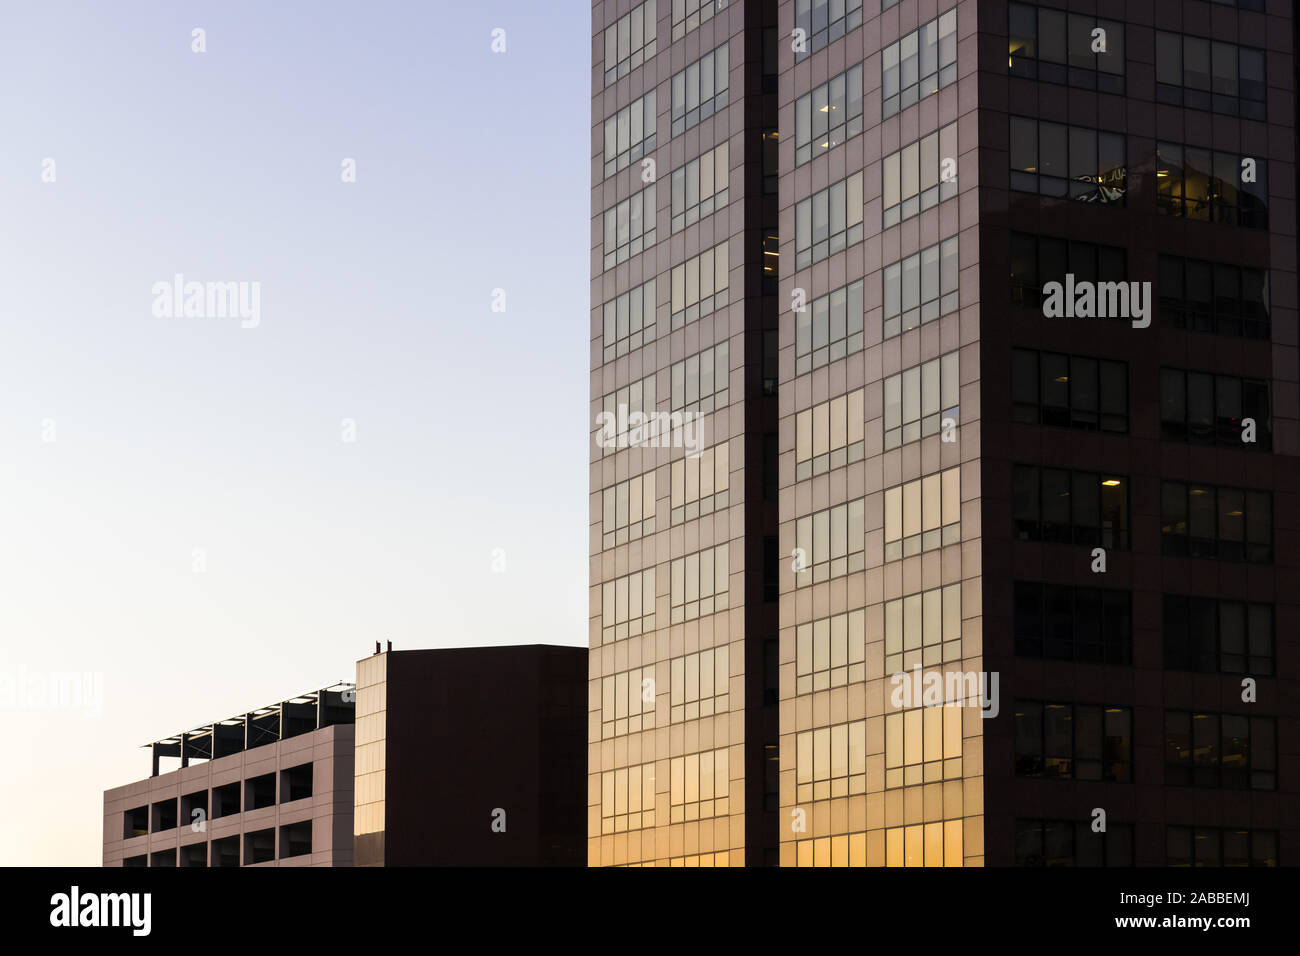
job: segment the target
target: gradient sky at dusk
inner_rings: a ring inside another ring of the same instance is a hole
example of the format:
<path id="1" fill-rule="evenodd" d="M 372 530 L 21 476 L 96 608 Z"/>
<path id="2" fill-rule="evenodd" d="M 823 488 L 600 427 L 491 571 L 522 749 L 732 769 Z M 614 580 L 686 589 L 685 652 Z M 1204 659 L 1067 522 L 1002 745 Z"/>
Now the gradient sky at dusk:
<path id="1" fill-rule="evenodd" d="M 0 864 L 100 864 L 103 791 L 148 775 L 147 741 L 343 679 L 380 639 L 397 648 L 586 641 L 590 7 L 575 0 L 379 2 L 64 3 L 8 4 L 0 44 L 0 389 L 0 675 L 10 674 L 0 745 Z M 151 288 L 179 272 L 188 280 L 260 282 L 260 326 L 242 329 L 238 318 L 155 318 Z M 13 675 L 102 674 L 102 713 L 40 708 Z M 192 28 L 206 29 L 207 53 L 191 53 Z M 340 183 L 342 160 L 356 159 L 357 183 Z M 505 28 L 507 52 L 491 53 L 492 28 Z M 506 290 L 506 312 L 491 312 L 492 289 Z M 55 183 L 41 183 L 43 159 L 55 160 Z M 341 441 L 342 420 L 355 420 L 356 442 Z M 492 572 L 494 548 L 505 550 L 505 573 Z M 205 553 L 207 571 L 194 573 L 195 548 Z"/>

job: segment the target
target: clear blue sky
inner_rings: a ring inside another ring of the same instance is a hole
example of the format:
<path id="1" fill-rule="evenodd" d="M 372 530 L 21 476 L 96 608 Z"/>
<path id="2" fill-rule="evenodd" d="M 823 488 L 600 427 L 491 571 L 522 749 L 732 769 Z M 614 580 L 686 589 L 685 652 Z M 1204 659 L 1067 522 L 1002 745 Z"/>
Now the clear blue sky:
<path id="1" fill-rule="evenodd" d="M 0 675 L 102 674 L 102 712 L 44 708 L 23 685 L 0 700 L 6 727 L 0 738 L 0 864 L 99 864 L 103 790 L 148 775 L 148 755 L 138 744 L 344 678 L 379 639 L 401 648 L 535 642 L 586 644 L 590 6 L 577 0 L 461 0 L 457 2 L 66 2 L 6 3 L 0 55 Z M 239 318 L 155 318 L 152 286 L 179 273 L 194 281 L 260 282 L 260 325 L 242 329 Z M 357 182 L 340 182 L 343 159 L 356 159 Z M 494 27 L 506 29 L 506 53 L 490 51 Z M 193 28 L 206 29 L 206 53 L 191 52 Z M 506 312 L 491 311 L 492 289 L 506 290 Z M 341 441 L 343 419 L 355 420 L 356 442 Z M 492 572 L 494 548 L 504 549 L 505 573 Z M 44 159 L 54 159 L 55 182 L 41 182 Z"/>

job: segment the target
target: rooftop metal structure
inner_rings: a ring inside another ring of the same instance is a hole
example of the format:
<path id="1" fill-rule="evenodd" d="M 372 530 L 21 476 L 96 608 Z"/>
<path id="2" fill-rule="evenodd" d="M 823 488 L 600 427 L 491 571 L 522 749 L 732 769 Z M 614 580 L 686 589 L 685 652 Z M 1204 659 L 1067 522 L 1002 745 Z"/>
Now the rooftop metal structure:
<path id="1" fill-rule="evenodd" d="M 152 751 L 152 776 L 158 776 L 160 757 L 179 757 L 183 768 L 188 766 L 191 759 L 209 760 L 230 755 L 337 724 L 352 724 L 355 718 L 355 683 L 339 682 L 332 685 L 208 724 L 143 745 Z"/>

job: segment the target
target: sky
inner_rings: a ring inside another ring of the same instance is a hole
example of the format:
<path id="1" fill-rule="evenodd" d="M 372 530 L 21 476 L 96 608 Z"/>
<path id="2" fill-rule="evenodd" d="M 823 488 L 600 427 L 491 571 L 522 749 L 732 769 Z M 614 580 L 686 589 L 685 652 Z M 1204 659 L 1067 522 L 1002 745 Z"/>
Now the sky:
<path id="1" fill-rule="evenodd" d="M 528 643 L 587 644 L 590 5 L 574 0 L 103 2 L 0 3 L 0 524 L 0 865 L 100 865 L 103 791 L 149 775 L 147 742 L 345 679 L 381 639 L 400 649 Z M 205 284 L 241 283 L 247 309 L 222 311 Z M 168 293 L 178 274 L 204 291 L 186 308 Z M 504 30 L 505 52 L 492 51 L 495 29 Z"/>

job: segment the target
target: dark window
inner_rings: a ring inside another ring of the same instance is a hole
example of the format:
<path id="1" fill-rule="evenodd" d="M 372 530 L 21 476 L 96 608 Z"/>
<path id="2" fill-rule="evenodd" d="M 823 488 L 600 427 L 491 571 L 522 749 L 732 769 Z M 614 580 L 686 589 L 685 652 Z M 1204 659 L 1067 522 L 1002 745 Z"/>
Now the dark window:
<path id="1" fill-rule="evenodd" d="M 1021 349 L 1014 349 L 1012 359 L 1012 419 L 1018 422 L 1120 433 L 1128 431 L 1127 363 L 1103 359 Z"/>
<path id="2" fill-rule="evenodd" d="M 1163 606 L 1164 667 L 1174 670 L 1270 676 L 1274 673 L 1274 630 L 1272 605 L 1192 596 L 1165 595 Z"/>
<path id="3" fill-rule="evenodd" d="M 1165 368 L 1160 372 L 1161 400 L 1161 435 L 1164 439 L 1219 445 L 1246 450 L 1270 451 L 1272 447 L 1269 387 L 1268 381 Z M 1243 423 L 1247 418 L 1254 422 L 1254 441 L 1244 441 Z"/>
<path id="4" fill-rule="evenodd" d="M 1080 472 L 1026 465 L 1014 465 L 1012 474 L 1013 516 L 1015 534 L 1018 539 L 1128 550 L 1128 494 L 1126 477 L 1102 473 Z"/>
<path id="5" fill-rule="evenodd" d="M 768 194 L 777 194 L 779 187 L 779 132 L 775 129 L 767 129 L 762 131 L 762 153 L 763 193 Z"/>
<path id="6" fill-rule="evenodd" d="M 1181 826 L 1168 826 L 1166 830 L 1166 865 L 1172 867 L 1277 867 L 1277 831 Z"/>
<path id="7" fill-rule="evenodd" d="M 236 836 L 212 840 L 211 857 L 211 867 L 240 867 L 240 836 Z"/>
<path id="8" fill-rule="evenodd" d="M 255 810 L 273 806 L 276 802 L 276 776 L 273 772 L 246 780 L 246 788 L 245 805 L 248 810 Z"/>
<path id="9" fill-rule="evenodd" d="M 151 832 L 157 833 L 162 831 L 175 829 L 177 825 L 177 800 L 173 798 L 163 801 L 157 802 L 152 805 L 152 821 Z"/>
<path id="10" fill-rule="evenodd" d="M 1119 94 L 1124 93 L 1125 55 L 1124 24 L 1087 15 L 1012 3 L 1009 7 L 1009 47 L 1008 68 L 1011 75 Z"/>
<path id="11" fill-rule="evenodd" d="M 1158 207 L 1163 214 L 1254 229 L 1268 229 L 1268 209 L 1267 165 L 1264 159 L 1169 143 L 1159 143 L 1157 147 L 1157 171 Z"/>
<path id="12" fill-rule="evenodd" d="M 1275 718 L 1181 711 L 1165 711 L 1166 754 L 1165 761 L 1165 784 L 1171 786 L 1189 786 L 1231 789 L 1276 790 L 1277 755 Z"/>
<path id="13" fill-rule="evenodd" d="M 282 826 L 280 830 L 281 858 L 293 857 L 310 854 L 312 850 L 312 820 L 308 820 Z"/>
<path id="14" fill-rule="evenodd" d="M 1011 280 L 1010 284 L 1011 304 L 1039 309 L 1043 300 L 1042 288 L 1050 282 L 1065 283 L 1067 274 L 1073 274 L 1078 281 L 1111 282 L 1127 282 L 1126 252 L 1122 247 L 1099 245 L 1047 236 L 1039 236 L 1013 232 L 1010 239 Z"/>
<path id="15" fill-rule="evenodd" d="M 1014 190 L 1101 204 L 1124 204 L 1126 187 L 1126 148 L 1124 135 L 1015 116 L 1010 118 L 1010 186 Z"/>
<path id="16" fill-rule="evenodd" d="M 149 806 L 141 806 L 123 812 L 123 840 L 145 835 L 149 832 Z"/>
<path id="17" fill-rule="evenodd" d="M 1017 656 L 1121 665 L 1131 664 L 1132 633 L 1130 592 L 1116 589 L 1087 588 L 1047 583 L 1017 581 L 1013 588 L 1013 606 L 1015 649 Z"/>
<path id="18" fill-rule="evenodd" d="M 311 797 L 313 792 L 313 766 L 311 762 L 281 771 L 281 785 L 282 803 Z"/>
<path id="19" fill-rule="evenodd" d="M 1015 722 L 1016 772 L 1018 776 L 1116 782 L 1132 782 L 1132 715 L 1130 709 L 1097 705 L 1017 701 L 1014 708 Z"/>
<path id="20" fill-rule="evenodd" d="M 761 249 L 763 270 L 761 295 L 777 295 L 779 291 L 779 236 L 776 228 L 766 228 L 762 234 Z"/>
<path id="21" fill-rule="evenodd" d="M 150 856 L 150 866 L 156 868 L 161 867 L 172 868 L 177 867 L 177 849 L 175 848 L 153 852 Z"/>
<path id="22" fill-rule="evenodd" d="M 1251 563 L 1271 563 L 1273 559 L 1272 532 L 1272 493 L 1212 486 L 1197 483 L 1163 482 L 1161 497 L 1162 553 L 1167 555 L 1199 557 Z"/>
<path id="23" fill-rule="evenodd" d="M 245 834 L 244 839 L 244 864 L 248 865 L 272 861 L 275 857 L 275 841 L 276 833 L 274 829 L 265 829 Z"/>
<path id="24" fill-rule="evenodd" d="M 1090 822 L 1057 820 L 1017 819 L 1016 824 L 1016 866 L 1043 866 L 1116 867 L 1133 865 L 1133 833 L 1131 824 L 1108 823 L 1105 832 L 1095 832 Z"/>
<path id="25" fill-rule="evenodd" d="M 1156 94 L 1158 102 L 1261 120 L 1266 119 L 1265 52 L 1261 50 L 1203 38 L 1160 31 L 1156 33 Z"/>

